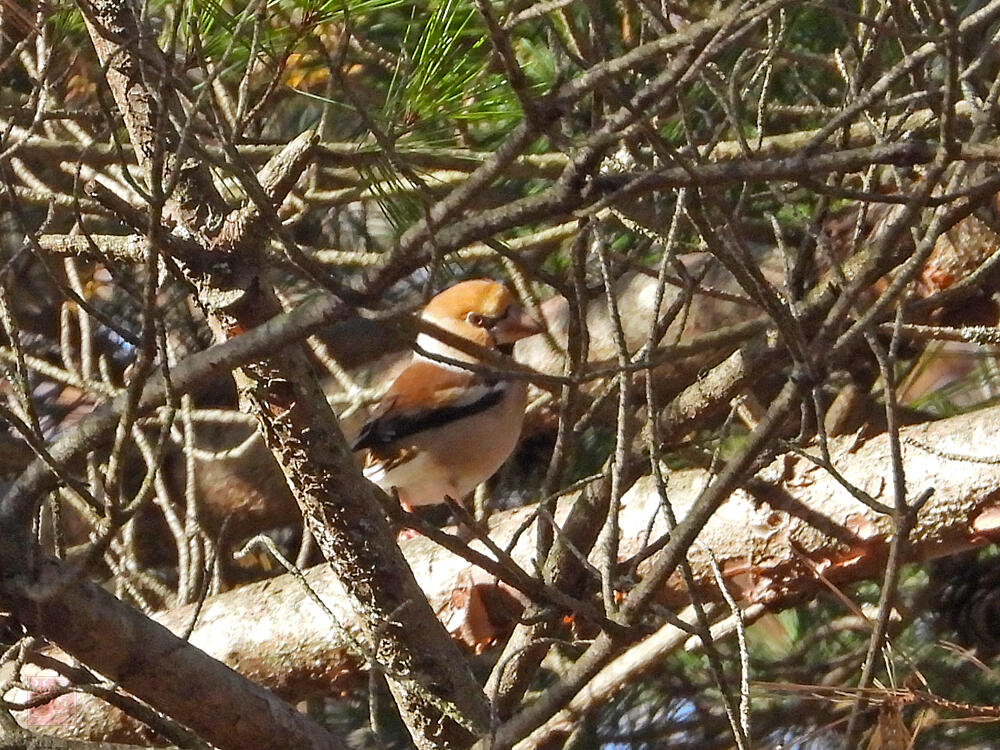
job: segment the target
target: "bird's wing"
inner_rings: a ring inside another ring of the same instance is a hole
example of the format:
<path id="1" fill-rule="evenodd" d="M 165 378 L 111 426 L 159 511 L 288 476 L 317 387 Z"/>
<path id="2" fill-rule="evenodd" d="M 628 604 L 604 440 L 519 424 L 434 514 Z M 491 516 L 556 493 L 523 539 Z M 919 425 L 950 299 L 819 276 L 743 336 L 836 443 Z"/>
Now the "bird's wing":
<path id="1" fill-rule="evenodd" d="M 419 361 L 412 364 L 399 375 L 383 399 L 362 428 L 352 450 L 371 449 L 375 452 L 405 437 L 464 418 L 488 409 L 501 401 L 509 385 L 503 381 L 492 381 L 471 372 L 450 369 L 428 362 Z"/>

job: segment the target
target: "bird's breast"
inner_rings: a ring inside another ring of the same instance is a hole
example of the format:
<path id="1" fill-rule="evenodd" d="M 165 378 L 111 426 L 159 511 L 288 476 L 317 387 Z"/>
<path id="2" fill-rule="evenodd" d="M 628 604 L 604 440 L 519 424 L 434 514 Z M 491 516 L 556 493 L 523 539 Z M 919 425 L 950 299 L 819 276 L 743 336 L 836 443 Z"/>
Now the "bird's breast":
<path id="1" fill-rule="evenodd" d="M 443 502 L 445 495 L 459 500 L 495 473 L 517 446 L 527 402 L 527 385 L 522 381 L 511 381 L 499 401 L 488 409 L 437 427 L 413 434 L 400 442 L 394 449 L 407 457 L 405 461 L 368 465 L 364 471 L 369 478 L 387 490 L 396 487 L 402 501 L 413 507 Z"/>

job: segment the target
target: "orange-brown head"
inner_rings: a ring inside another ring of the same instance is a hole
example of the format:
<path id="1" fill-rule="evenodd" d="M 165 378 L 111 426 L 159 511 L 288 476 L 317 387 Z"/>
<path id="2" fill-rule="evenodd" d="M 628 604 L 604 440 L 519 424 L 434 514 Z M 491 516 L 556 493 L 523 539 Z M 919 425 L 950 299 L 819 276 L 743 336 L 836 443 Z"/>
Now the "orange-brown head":
<path id="1" fill-rule="evenodd" d="M 509 345 L 522 338 L 541 332 L 541 326 L 525 312 L 505 285 L 489 279 L 474 279 L 455 284 L 432 298 L 420 315 L 423 319 L 481 346 L 492 349 Z M 472 357 L 437 340 L 427 334 L 421 334 L 418 338 L 418 346 L 429 352 L 473 362 Z"/>

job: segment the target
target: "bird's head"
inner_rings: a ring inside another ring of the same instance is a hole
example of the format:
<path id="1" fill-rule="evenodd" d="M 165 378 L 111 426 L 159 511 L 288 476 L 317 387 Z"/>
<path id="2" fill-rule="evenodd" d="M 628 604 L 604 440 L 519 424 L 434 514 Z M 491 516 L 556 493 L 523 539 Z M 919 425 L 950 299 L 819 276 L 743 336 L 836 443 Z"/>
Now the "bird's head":
<path id="1" fill-rule="evenodd" d="M 474 279 L 455 284 L 432 298 L 422 312 L 421 318 L 485 348 L 508 351 L 517 340 L 542 332 L 542 326 L 525 312 L 505 285 L 489 279 Z M 428 352 L 466 361 L 475 361 L 473 357 L 422 332 L 418 338 L 417 345 Z"/>

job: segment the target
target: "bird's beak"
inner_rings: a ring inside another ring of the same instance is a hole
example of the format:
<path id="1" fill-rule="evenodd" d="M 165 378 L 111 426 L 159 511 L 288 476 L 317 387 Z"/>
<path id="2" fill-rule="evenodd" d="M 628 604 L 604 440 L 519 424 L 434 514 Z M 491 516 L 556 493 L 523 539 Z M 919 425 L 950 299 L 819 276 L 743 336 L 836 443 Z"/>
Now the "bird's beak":
<path id="1" fill-rule="evenodd" d="M 545 328 L 518 305 L 514 305 L 503 318 L 494 325 L 492 332 L 497 345 L 512 344 L 519 340 L 542 332 Z"/>

